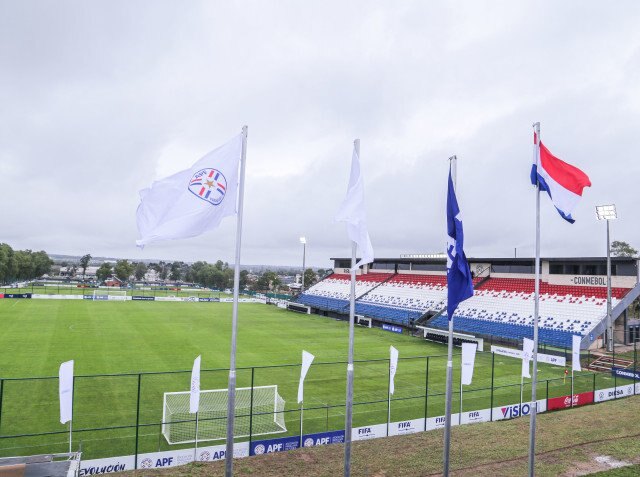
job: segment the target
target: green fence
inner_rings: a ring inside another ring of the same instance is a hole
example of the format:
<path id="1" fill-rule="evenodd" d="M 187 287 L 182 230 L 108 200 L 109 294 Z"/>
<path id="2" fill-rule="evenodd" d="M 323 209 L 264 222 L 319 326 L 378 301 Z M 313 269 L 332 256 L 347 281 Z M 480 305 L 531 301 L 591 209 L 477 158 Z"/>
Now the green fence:
<path id="1" fill-rule="evenodd" d="M 193 444 L 169 445 L 162 433 L 164 392 L 188 391 L 190 383 L 190 371 L 76 376 L 74 383 L 74 415 L 72 436 L 75 450 L 80 446 L 86 459 L 136 454 L 189 447 Z M 355 361 L 353 426 L 357 427 L 392 422 L 440 416 L 444 414 L 446 356 L 400 357 L 395 378 L 395 394 L 388 399 L 389 359 Z M 306 379 L 303 412 L 296 401 L 300 369 L 300 364 L 241 368 L 237 369 L 237 388 L 253 388 L 276 385 L 286 404 L 282 412 L 287 431 L 271 437 L 299 435 L 301 423 L 305 434 L 343 429 L 346 374 L 346 362 L 313 363 Z M 59 423 L 58 377 L 36 378 L 0 378 L 0 456 L 25 455 L 40 453 L 64 452 L 68 449 L 69 429 Z M 520 360 L 485 352 L 477 354 L 473 383 L 460 391 L 460 355 L 454 356 L 454 412 L 497 408 L 530 400 L 531 386 L 529 381 L 520 382 Z M 538 399 L 550 399 L 571 394 L 573 384 L 574 393 L 600 390 L 635 382 L 602 374 L 583 372 L 572 377 L 539 380 Z M 201 390 L 227 389 L 228 369 L 210 369 L 201 372 Z M 240 440 L 262 439 L 269 436 L 256 437 L 257 407 L 251 406 L 250 411 L 236 417 L 250 421 L 249 436 Z M 544 376 L 552 366 L 540 364 L 540 375 Z M 591 359 L 586 352 L 582 357 L 583 366 Z M 225 418 L 220 416 L 220 426 L 226 426 Z M 194 422 L 194 417 L 190 415 L 182 420 Z M 219 441 L 208 441 L 207 445 L 224 443 Z"/>

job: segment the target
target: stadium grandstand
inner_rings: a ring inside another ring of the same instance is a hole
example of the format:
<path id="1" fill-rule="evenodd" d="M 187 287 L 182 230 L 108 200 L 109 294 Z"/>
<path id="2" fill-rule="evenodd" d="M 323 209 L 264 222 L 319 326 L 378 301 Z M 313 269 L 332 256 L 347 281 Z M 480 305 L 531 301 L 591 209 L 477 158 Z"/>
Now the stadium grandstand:
<path id="1" fill-rule="evenodd" d="M 372 319 L 377 324 L 389 323 L 411 329 L 443 330 L 448 328 L 446 313 L 447 296 L 446 277 L 446 259 L 441 256 L 408 256 L 379 259 L 357 271 L 356 292 L 356 314 Z M 600 347 L 599 338 L 605 330 L 607 315 L 607 270 L 605 258 L 542 258 L 540 274 L 540 343 L 565 348 L 571 346 L 572 335 L 581 335 L 583 348 Z M 525 337 L 533 337 L 533 310 L 535 281 L 534 258 L 470 258 L 469 262 L 474 278 L 475 295 L 461 304 L 455 314 L 453 331 L 486 338 L 521 341 Z M 612 316 L 616 341 L 627 344 L 640 340 L 640 320 L 632 319 L 631 306 L 640 295 L 639 259 L 616 257 L 612 259 Z M 298 296 L 296 301 L 311 308 L 313 312 L 336 317 L 348 315 L 350 287 L 349 267 L 350 259 L 333 257 L 334 272 Z"/>

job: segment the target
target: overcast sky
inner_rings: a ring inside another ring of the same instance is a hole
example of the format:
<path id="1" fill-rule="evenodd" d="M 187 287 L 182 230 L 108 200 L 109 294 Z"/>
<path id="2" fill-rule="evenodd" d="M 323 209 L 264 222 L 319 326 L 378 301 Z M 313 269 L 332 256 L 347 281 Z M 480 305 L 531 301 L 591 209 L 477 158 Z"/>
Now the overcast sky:
<path id="1" fill-rule="evenodd" d="M 371 239 L 377 256 L 438 252 L 444 248 L 447 157 L 458 155 L 458 197 L 463 214 L 467 256 L 514 256 L 532 256 L 534 239 L 535 193 L 528 181 L 532 152 L 532 122 L 541 121 L 543 141 L 554 154 L 586 171 L 593 184 L 574 213 L 575 225 L 564 223 L 545 197 L 542 203 L 542 254 L 558 256 L 604 255 L 606 227 L 595 219 L 594 204 L 616 202 L 620 218 L 612 226 L 612 237 L 640 245 L 640 1 L 375 2 L 371 1 L 206 1 L 0 1 L 0 240 L 13 246 L 66 254 L 190 260 L 233 260 L 235 221 L 228 217 L 219 229 L 197 238 L 151 245 L 141 251 L 135 247 L 138 191 L 157 179 L 187 168 L 205 154 L 249 126 L 242 264 L 300 264 L 302 251 L 298 236 L 307 235 L 307 264 L 327 266 L 331 256 L 347 256 L 351 252 L 344 225 L 333 219 L 346 190 L 353 138 L 360 138 Z"/>

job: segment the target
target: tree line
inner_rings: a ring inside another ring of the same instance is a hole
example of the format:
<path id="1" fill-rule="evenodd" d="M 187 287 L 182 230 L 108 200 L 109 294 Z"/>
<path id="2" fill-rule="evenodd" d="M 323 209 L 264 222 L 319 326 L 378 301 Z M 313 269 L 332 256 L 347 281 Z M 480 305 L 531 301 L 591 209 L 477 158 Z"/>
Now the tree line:
<path id="1" fill-rule="evenodd" d="M 19 250 L 14 250 L 8 244 L 0 243 L 0 283 L 4 284 L 21 280 L 30 280 L 41 276 L 50 272 L 53 262 L 45 251 Z"/>

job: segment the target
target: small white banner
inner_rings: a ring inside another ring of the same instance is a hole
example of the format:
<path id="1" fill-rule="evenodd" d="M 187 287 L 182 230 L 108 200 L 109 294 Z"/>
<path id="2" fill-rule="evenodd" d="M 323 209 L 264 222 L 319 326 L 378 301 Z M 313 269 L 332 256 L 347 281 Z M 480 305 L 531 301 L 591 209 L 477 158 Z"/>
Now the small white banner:
<path id="1" fill-rule="evenodd" d="M 483 410 L 471 411 L 463 412 L 462 417 L 461 424 L 470 424 L 482 422 L 486 422 L 490 421 L 491 413 L 489 409 L 485 409 Z"/>
<path id="2" fill-rule="evenodd" d="M 572 340 L 572 371 L 577 372 L 581 372 L 580 355 L 580 351 L 581 337 L 577 335 L 573 335 Z"/>
<path id="3" fill-rule="evenodd" d="M 429 417 L 427 420 L 427 431 L 437 429 L 444 428 L 445 424 L 445 416 Z M 456 427 L 459 423 L 459 415 L 460 414 L 456 413 L 451 415 L 451 425 Z"/>
<path id="4" fill-rule="evenodd" d="M 60 422 L 64 424 L 72 420 L 73 416 L 73 392 L 74 360 L 61 363 L 59 370 L 59 391 L 60 413 Z"/>
<path id="5" fill-rule="evenodd" d="M 378 425 L 365 426 L 352 429 L 352 440 L 355 441 L 373 439 L 375 438 L 386 437 L 387 425 L 385 424 L 376 424 Z"/>
<path id="6" fill-rule="evenodd" d="M 398 350 L 394 347 L 390 345 L 390 359 L 389 380 L 390 378 L 389 387 L 389 393 L 393 395 L 395 390 L 395 384 L 394 380 L 397 368 L 398 360 Z"/>
<path id="7" fill-rule="evenodd" d="M 424 418 L 395 422 L 389 424 L 389 435 L 391 436 L 416 433 L 424 431 L 425 422 Z"/>
<path id="8" fill-rule="evenodd" d="M 523 338 L 522 363 L 522 377 L 531 378 L 530 372 L 530 368 L 529 363 L 532 357 L 534 348 L 534 342 L 527 338 Z"/>
<path id="9" fill-rule="evenodd" d="M 475 358 L 476 354 L 477 347 L 477 343 L 462 343 L 461 376 L 461 385 L 471 385 L 473 375 Z"/>
<path id="10" fill-rule="evenodd" d="M 298 403 L 303 402 L 304 390 L 304 381 L 308 371 L 314 359 L 314 355 L 303 350 L 302 353 L 302 360 L 301 371 L 298 390 Z"/>
<path id="11" fill-rule="evenodd" d="M 201 360 L 201 356 L 198 356 L 194 361 L 191 377 L 190 392 L 190 413 L 194 414 L 199 411 L 200 389 L 200 376 Z"/>

